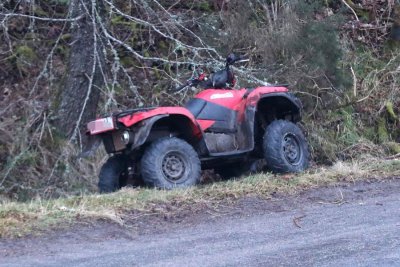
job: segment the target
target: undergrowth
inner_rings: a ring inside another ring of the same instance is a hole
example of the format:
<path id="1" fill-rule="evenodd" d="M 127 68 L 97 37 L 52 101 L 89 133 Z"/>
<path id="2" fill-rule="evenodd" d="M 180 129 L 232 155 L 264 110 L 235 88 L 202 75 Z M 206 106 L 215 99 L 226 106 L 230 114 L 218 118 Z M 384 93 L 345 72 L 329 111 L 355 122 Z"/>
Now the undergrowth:
<path id="1" fill-rule="evenodd" d="M 353 13 L 340 1 L 270 0 L 231 1 L 222 7 L 218 1 L 160 1 L 169 12 L 185 21 L 184 26 L 197 34 L 199 38 L 225 55 L 232 51 L 249 56 L 251 62 L 237 70 L 239 86 L 251 86 L 246 75 L 250 74 L 272 83 L 289 83 L 290 88 L 302 99 L 304 106 L 303 125 L 306 130 L 314 163 L 331 165 L 343 160 L 362 160 L 368 157 L 383 157 L 400 153 L 400 98 L 399 51 L 388 46 L 393 6 L 390 1 L 353 1 L 360 21 L 355 20 Z M 0 199 L 7 200 L 29 201 L 36 198 L 47 199 L 85 194 L 96 191 L 97 173 L 107 156 L 103 150 L 92 159 L 78 159 L 81 147 L 64 139 L 53 125 L 54 111 L 65 75 L 72 32 L 69 24 L 60 24 L 11 16 L 0 30 Z M 116 55 L 108 51 L 107 64 L 117 69 L 118 58 L 125 73 L 110 73 L 105 88 L 101 88 L 102 100 L 99 104 L 99 114 L 112 110 L 164 104 L 181 105 L 195 92 L 186 91 L 179 95 L 170 94 L 167 88 L 183 80 L 188 67 L 139 61 L 121 47 L 117 47 Z M 147 28 L 114 13 L 110 18 L 110 31 L 143 54 L 158 57 L 180 57 L 186 60 L 191 51 L 159 36 Z M 64 18 L 70 1 L 7 1 L 0 5 L 0 20 L 10 10 L 24 10 L 32 15 Z M 128 1 L 115 1 L 118 7 L 140 17 L 143 7 Z M 199 43 L 199 39 L 181 36 L 183 42 L 195 45 Z M 207 65 L 208 57 L 202 55 L 197 63 Z M 179 30 L 172 25 L 170 30 Z"/>

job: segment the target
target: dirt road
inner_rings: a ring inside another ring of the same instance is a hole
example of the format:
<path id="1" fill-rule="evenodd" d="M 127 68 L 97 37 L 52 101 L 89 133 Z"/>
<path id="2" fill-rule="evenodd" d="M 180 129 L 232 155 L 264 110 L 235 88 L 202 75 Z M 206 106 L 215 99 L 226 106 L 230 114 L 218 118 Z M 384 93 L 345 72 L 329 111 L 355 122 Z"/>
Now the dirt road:
<path id="1" fill-rule="evenodd" d="M 189 266 L 386 266 L 400 266 L 400 179 L 394 178 L 379 182 L 363 183 L 311 190 L 293 197 L 277 196 L 270 200 L 247 198 L 233 206 L 211 211 L 161 223 L 133 224 L 128 228 L 105 224 L 64 232 L 53 233 L 46 237 L 0 241 L 0 266 Z"/>

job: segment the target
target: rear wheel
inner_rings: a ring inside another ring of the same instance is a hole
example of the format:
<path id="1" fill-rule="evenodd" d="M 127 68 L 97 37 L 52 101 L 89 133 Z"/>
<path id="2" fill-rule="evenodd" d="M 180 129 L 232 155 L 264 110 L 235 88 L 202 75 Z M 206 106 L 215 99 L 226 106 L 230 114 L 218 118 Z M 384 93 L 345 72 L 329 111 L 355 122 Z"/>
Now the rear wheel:
<path id="1" fill-rule="evenodd" d="M 141 172 L 143 181 L 150 186 L 166 189 L 170 189 L 178 187 L 188 187 L 199 183 L 201 170 L 200 161 L 196 152 L 193 147 L 183 140 L 176 138 L 161 138 L 150 145 L 145 152 L 141 161 Z"/>
<path id="2" fill-rule="evenodd" d="M 275 172 L 281 173 L 294 172 L 299 172 L 303 171 L 308 167 L 309 161 L 309 154 L 307 142 L 300 128 L 295 124 L 289 121 L 277 120 L 271 123 L 266 129 L 264 136 L 263 146 L 264 154 L 267 165 L 268 168 Z"/>
<path id="3" fill-rule="evenodd" d="M 100 171 L 99 176 L 99 180 L 98 187 L 100 193 L 108 193 L 116 191 L 120 189 L 121 187 L 126 185 L 126 177 L 125 172 L 127 168 L 127 160 L 125 156 L 121 155 L 114 155 L 107 160 L 103 165 Z"/>

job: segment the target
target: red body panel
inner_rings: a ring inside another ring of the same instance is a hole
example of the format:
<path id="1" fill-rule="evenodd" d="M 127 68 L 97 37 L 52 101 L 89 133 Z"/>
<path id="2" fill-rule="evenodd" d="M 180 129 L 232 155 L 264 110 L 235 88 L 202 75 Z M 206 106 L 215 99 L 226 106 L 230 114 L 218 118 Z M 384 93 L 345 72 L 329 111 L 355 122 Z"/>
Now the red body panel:
<path id="1" fill-rule="evenodd" d="M 258 87 L 248 95 L 247 100 L 248 105 L 255 106 L 256 106 L 262 95 L 274 93 L 281 93 L 288 92 L 288 89 L 285 87 L 271 87 L 266 86 L 262 87 Z"/>
<path id="2" fill-rule="evenodd" d="M 262 95 L 267 94 L 281 92 L 286 92 L 289 90 L 284 87 L 256 87 L 244 100 L 244 97 L 248 89 L 233 90 L 225 89 L 207 89 L 199 93 L 195 97 L 230 109 L 238 112 L 238 121 L 243 121 L 246 108 L 247 105 L 256 106 Z M 159 115 L 171 114 L 172 115 L 181 115 L 189 119 L 191 123 L 191 127 L 194 135 L 200 137 L 204 131 L 213 125 L 216 122 L 212 120 L 196 120 L 192 113 L 187 109 L 183 107 L 159 107 L 154 109 L 141 111 L 119 118 L 118 121 L 122 123 L 127 127 L 129 127 L 141 121 Z"/>
<path id="3" fill-rule="evenodd" d="M 201 92 L 194 97 L 199 98 L 234 110 L 238 110 L 241 105 L 239 104 L 243 101 L 243 97 L 247 91 L 247 89 L 234 90 L 220 89 L 208 89 Z M 288 89 L 285 87 L 271 87 L 266 86 L 262 87 L 258 87 L 248 95 L 247 99 L 247 103 L 255 105 L 254 101 L 258 101 L 262 95 L 266 94 L 282 92 L 288 92 Z"/>
<path id="4" fill-rule="evenodd" d="M 245 117 L 244 115 L 247 105 L 256 106 L 262 95 L 266 94 L 283 92 L 287 92 L 289 90 L 284 87 L 266 87 L 257 87 L 247 96 L 246 100 L 243 98 L 246 93 L 248 89 L 233 90 L 225 89 L 208 89 L 201 92 L 194 97 L 197 98 L 205 100 L 205 101 L 214 103 L 238 112 L 238 121 L 241 122 L 243 121 Z M 203 131 L 204 131 L 213 125 L 216 122 L 212 120 L 197 120 Z"/>
<path id="5" fill-rule="evenodd" d="M 243 101 L 243 95 L 245 94 L 246 90 L 246 89 L 235 90 L 213 89 L 208 89 L 201 92 L 195 96 L 195 98 L 199 98 L 205 100 L 205 101 L 214 103 L 228 108 L 233 110 L 237 110 L 238 105 Z"/>
<path id="6" fill-rule="evenodd" d="M 161 107 L 141 112 L 134 113 L 123 117 L 117 120 L 122 123 L 127 127 L 129 127 L 143 120 L 159 115 L 171 114 L 172 115 L 181 115 L 186 117 L 190 120 L 193 132 L 195 136 L 201 136 L 202 133 L 193 115 L 186 108 L 182 107 Z"/>

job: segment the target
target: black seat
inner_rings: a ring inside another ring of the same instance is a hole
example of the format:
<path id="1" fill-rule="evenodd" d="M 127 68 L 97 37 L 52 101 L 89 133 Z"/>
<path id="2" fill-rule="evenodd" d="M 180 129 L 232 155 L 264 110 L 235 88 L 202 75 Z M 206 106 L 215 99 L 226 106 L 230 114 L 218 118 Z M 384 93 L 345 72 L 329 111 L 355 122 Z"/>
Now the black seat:
<path id="1" fill-rule="evenodd" d="M 188 102 L 185 106 L 198 120 L 211 120 L 215 122 L 211 127 L 206 130 L 207 132 L 226 133 L 232 133 L 236 132 L 236 128 L 237 112 L 235 111 L 220 105 L 200 99 L 194 98 Z"/>

